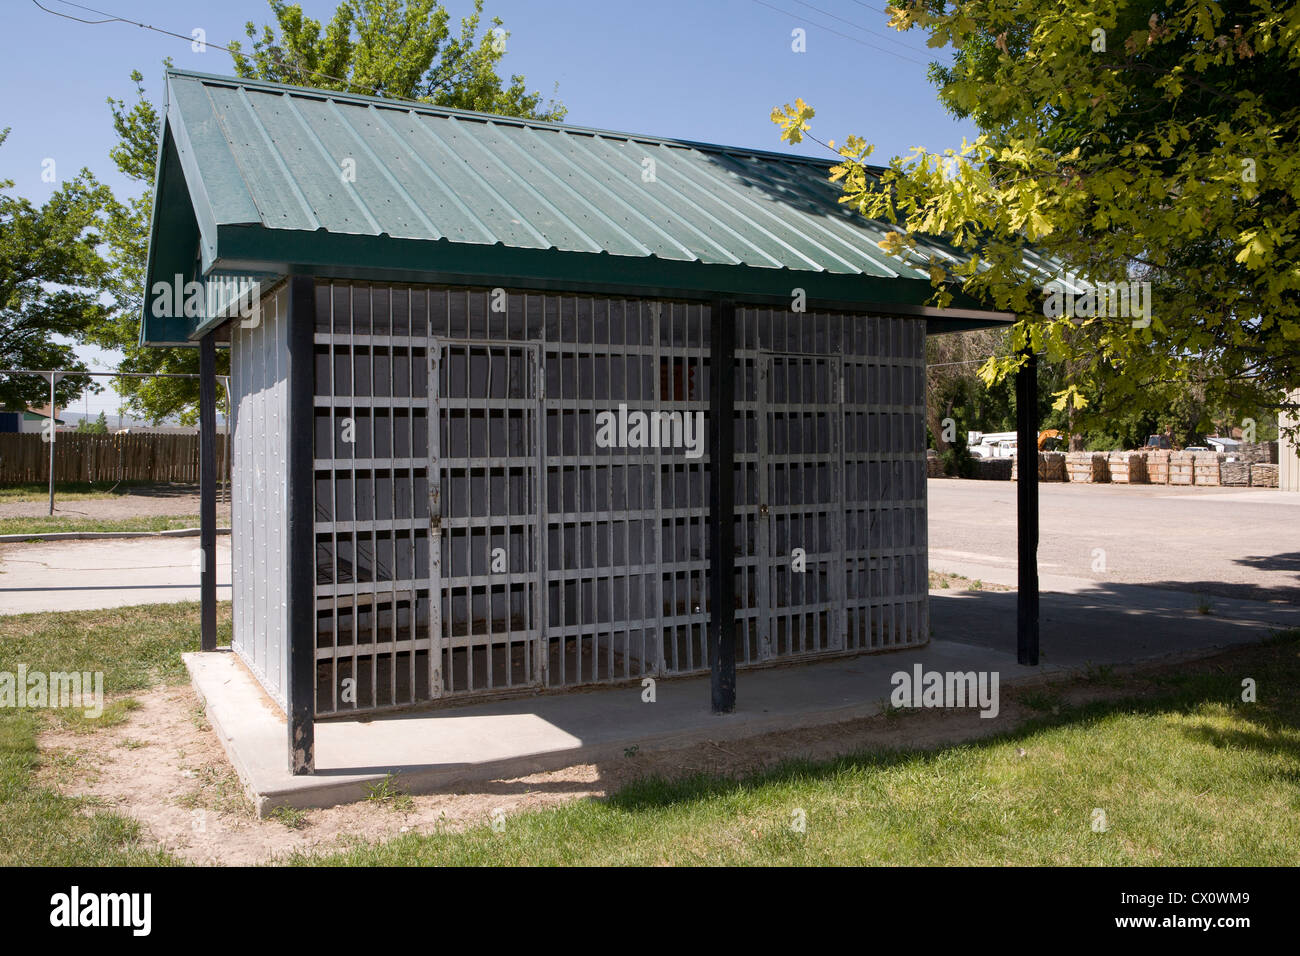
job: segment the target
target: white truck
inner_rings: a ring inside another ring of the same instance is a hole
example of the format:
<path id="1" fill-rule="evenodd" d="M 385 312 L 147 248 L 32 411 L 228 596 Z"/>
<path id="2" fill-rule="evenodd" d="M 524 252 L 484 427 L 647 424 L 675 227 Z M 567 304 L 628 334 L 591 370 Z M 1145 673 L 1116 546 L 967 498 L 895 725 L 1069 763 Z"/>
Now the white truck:
<path id="1" fill-rule="evenodd" d="M 1018 436 L 1017 432 L 984 433 L 972 430 L 968 435 L 968 449 L 972 457 L 979 458 L 1011 458 L 1015 456 L 1017 447 Z"/>

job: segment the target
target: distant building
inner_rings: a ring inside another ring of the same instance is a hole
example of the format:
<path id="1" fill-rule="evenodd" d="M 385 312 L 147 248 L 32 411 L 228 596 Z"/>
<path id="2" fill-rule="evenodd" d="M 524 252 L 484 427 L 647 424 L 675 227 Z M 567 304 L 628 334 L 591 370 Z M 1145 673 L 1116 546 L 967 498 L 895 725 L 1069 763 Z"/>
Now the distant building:
<path id="1" fill-rule="evenodd" d="M 44 423 L 50 418 L 48 405 L 40 408 L 17 411 L 0 411 L 0 433 L 40 433 L 45 426 Z M 56 427 L 63 426 L 66 422 L 56 417 L 54 423 Z"/>

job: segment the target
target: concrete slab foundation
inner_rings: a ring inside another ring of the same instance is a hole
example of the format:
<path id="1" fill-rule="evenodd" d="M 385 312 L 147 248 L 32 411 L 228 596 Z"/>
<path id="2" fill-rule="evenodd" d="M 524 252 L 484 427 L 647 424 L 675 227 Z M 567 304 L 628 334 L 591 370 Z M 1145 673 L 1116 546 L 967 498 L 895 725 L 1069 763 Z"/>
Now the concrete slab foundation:
<path id="1" fill-rule="evenodd" d="M 740 672 L 736 713 L 720 717 L 710 713 L 708 677 L 658 681 L 655 703 L 643 703 L 640 685 L 474 704 L 357 720 L 329 720 L 316 724 L 317 773 L 294 778 L 287 770 L 285 720 L 233 653 L 187 654 L 185 660 L 208 716 L 261 816 L 278 806 L 325 807 L 366 798 L 366 786 L 396 772 L 404 789 L 416 793 L 621 757 L 627 748 L 670 749 L 708 740 L 738 739 L 777 730 L 830 724 L 878 713 L 888 702 L 894 673 L 921 664 L 926 671 L 997 671 L 1001 686 L 1048 680 L 1095 665 L 1123 665 L 1172 656 L 1190 658 L 1264 638 L 1281 628 L 1300 627 L 1300 607 L 1217 598 L 1206 615 L 1196 595 L 1175 591 L 1044 576 L 1044 585 L 1061 589 L 1042 596 L 1043 654 L 1039 668 L 1020 667 L 1015 660 L 1015 593 L 985 591 L 931 592 L 932 643 L 922 648 Z M 972 565 L 955 571 L 994 581 L 1006 570 Z"/>

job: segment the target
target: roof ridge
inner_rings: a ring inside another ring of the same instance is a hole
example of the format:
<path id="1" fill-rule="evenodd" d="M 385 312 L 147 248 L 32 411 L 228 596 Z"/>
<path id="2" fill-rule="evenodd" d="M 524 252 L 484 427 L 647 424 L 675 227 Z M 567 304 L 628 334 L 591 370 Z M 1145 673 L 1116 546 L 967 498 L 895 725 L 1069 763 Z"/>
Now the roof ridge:
<path id="1" fill-rule="evenodd" d="M 840 160 L 754 148 L 673 138 L 542 120 L 447 107 L 418 100 L 361 94 L 174 68 L 165 71 L 168 78 L 179 77 L 229 86 L 283 93 L 298 93 L 317 98 L 344 101 L 359 105 L 374 105 L 401 111 L 414 111 L 437 116 L 463 118 L 483 122 L 511 124 L 523 127 L 621 139 L 631 141 L 717 153 L 764 158 L 828 168 Z M 884 167 L 868 166 L 872 170 L 883 171 Z"/>

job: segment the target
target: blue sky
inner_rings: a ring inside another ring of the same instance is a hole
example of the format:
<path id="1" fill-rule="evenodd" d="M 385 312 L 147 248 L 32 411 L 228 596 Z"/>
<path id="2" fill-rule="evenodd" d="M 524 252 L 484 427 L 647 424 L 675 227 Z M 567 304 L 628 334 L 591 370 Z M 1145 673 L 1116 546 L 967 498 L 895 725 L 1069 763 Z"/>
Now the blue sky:
<path id="1" fill-rule="evenodd" d="M 884 0 L 515 0 L 488 0 L 484 14 L 500 16 L 510 34 L 504 71 L 524 74 L 532 87 L 563 101 L 574 124 L 751 147 L 819 152 L 817 144 L 784 147 L 768 117 L 772 107 L 801 97 L 818 109 L 813 129 L 822 140 L 857 133 L 876 145 L 879 162 L 919 144 L 935 149 L 957 145 L 974 130 L 944 113 L 926 76 L 926 66 L 939 52 L 927 49 L 919 31 L 900 36 L 885 25 Z M 4 26 L 0 33 L 0 86 L 5 92 L 0 126 L 13 128 L 0 153 L 0 179 L 13 179 L 17 193 L 39 203 L 54 187 L 41 181 L 42 162 L 53 158 L 60 178 L 87 166 L 117 191 L 129 189 L 107 158 L 113 139 L 106 97 L 131 99 L 130 70 L 141 69 L 151 93 L 158 95 L 163 59 L 170 56 L 177 67 L 230 74 L 229 55 L 211 47 L 197 54 L 187 42 L 123 23 L 83 24 L 47 14 L 29 0 L 3 0 Z M 183 35 L 201 27 L 212 44 L 243 38 L 243 23 L 269 21 L 266 0 L 79 0 L 83 5 Z M 337 4 L 332 0 L 302 0 L 306 15 L 326 20 Z M 108 392 L 89 398 L 89 411 L 116 410 L 117 398 Z M 54 0 L 40 0 L 47 7 L 89 20 L 99 16 Z M 469 0 L 445 0 L 456 18 L 473 9 Z M 792 51 L 792 30 L 806 30 L 806 53 Z M 109 368 L 113 356 L 87 348 L 84 355 Z"/>

